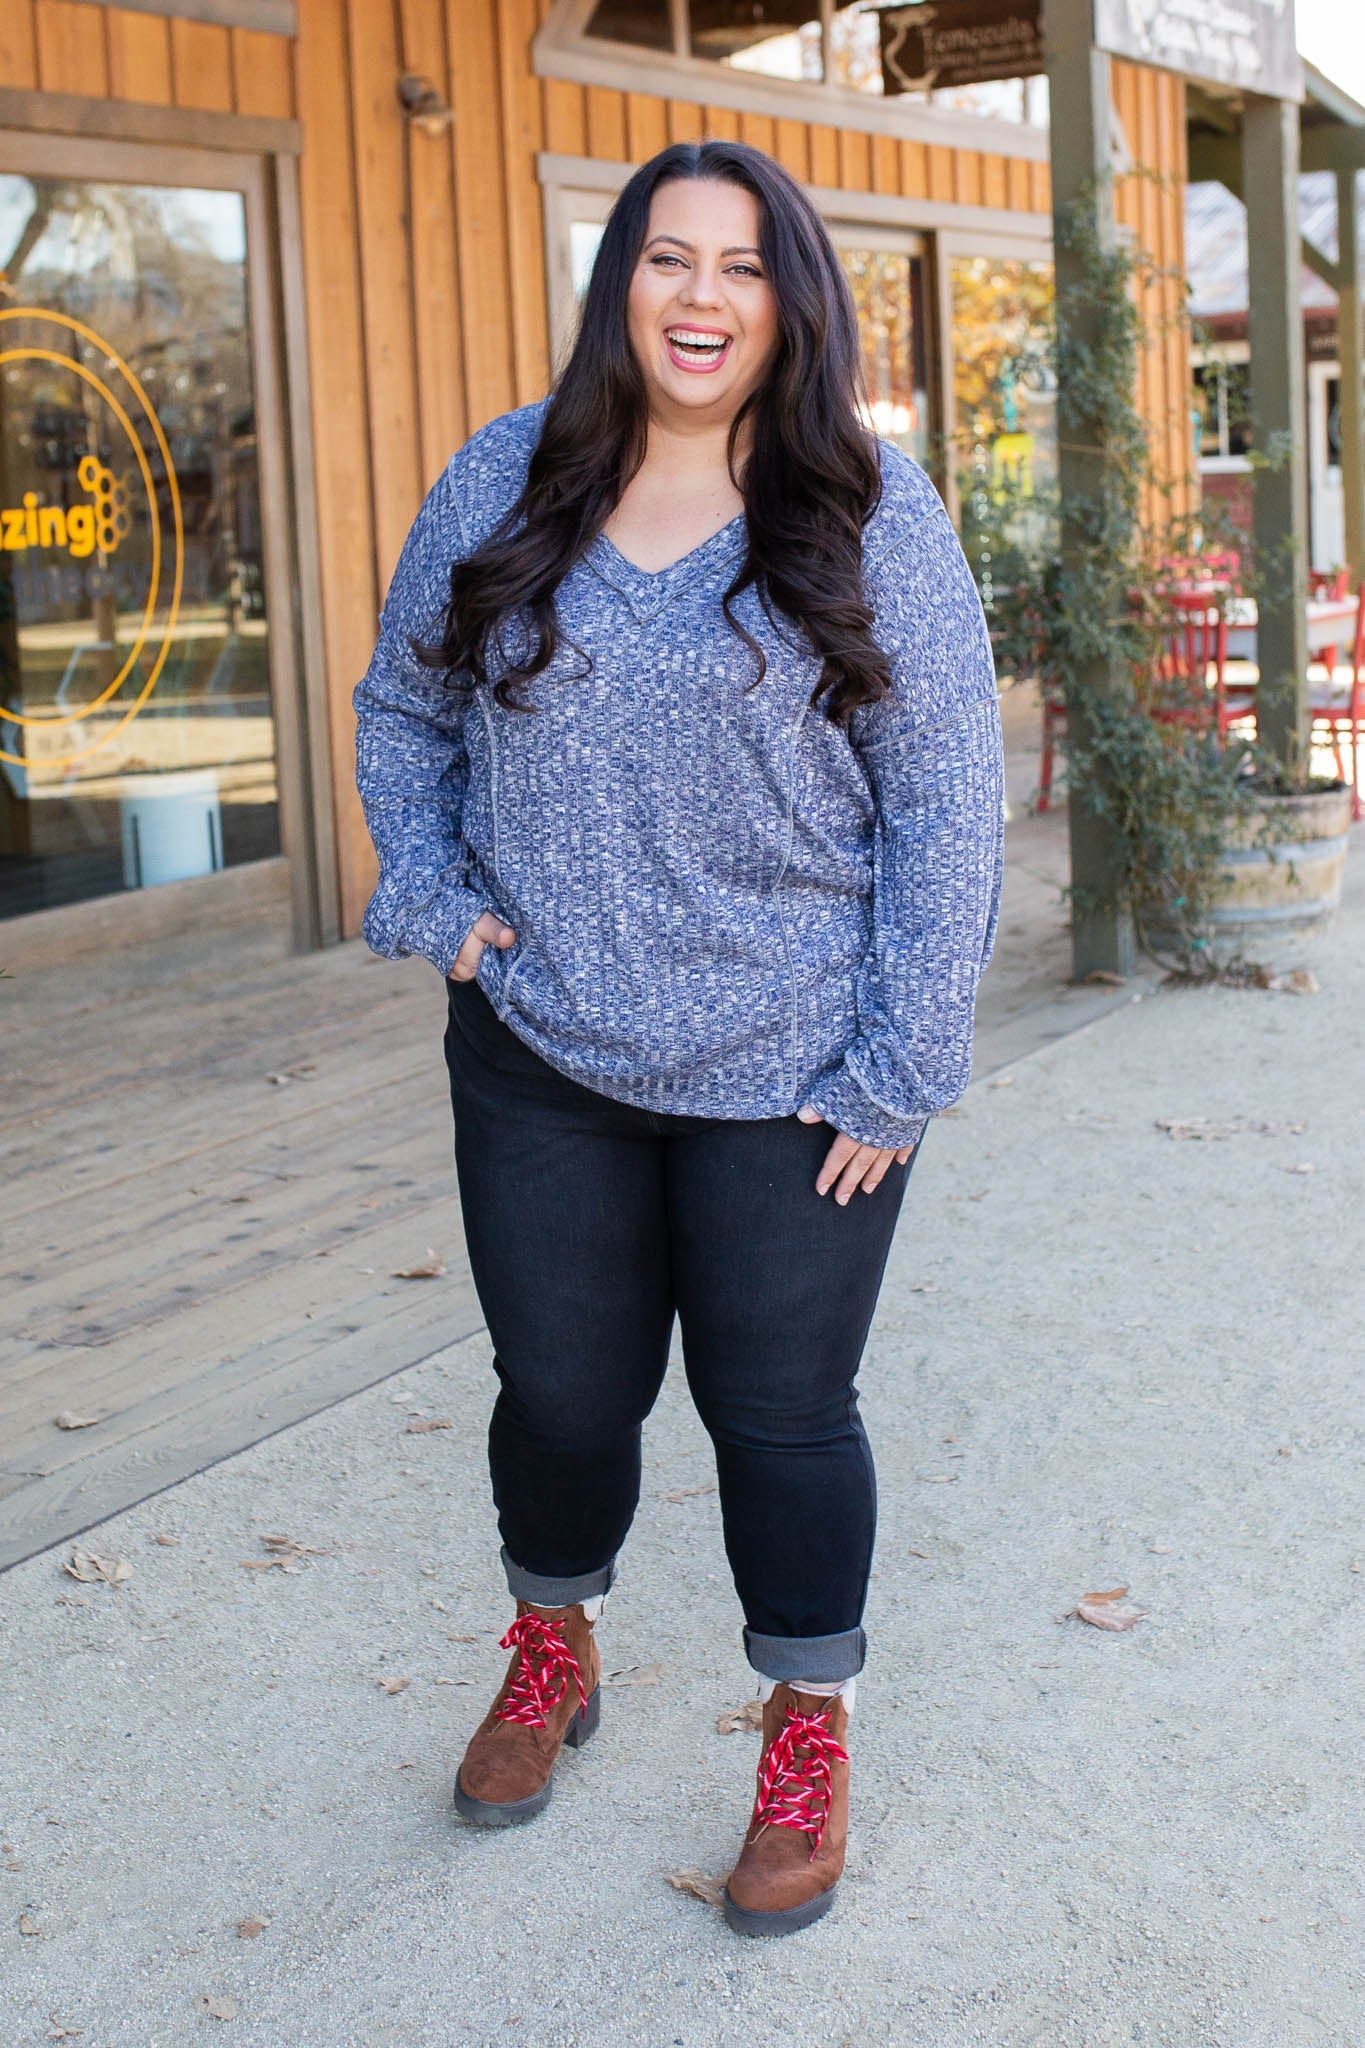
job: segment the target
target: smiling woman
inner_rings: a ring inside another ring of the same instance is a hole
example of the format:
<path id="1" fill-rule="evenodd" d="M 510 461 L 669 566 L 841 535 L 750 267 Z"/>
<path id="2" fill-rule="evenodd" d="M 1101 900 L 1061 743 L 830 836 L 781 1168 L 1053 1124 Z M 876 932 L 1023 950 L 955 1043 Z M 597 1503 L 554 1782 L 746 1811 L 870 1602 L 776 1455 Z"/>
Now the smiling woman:
<path id="1" fill-rule="evenodd" d="M 724 1903 L 731 1927 L 763 1936 L 804 1928 L 833 1904 L 847 1830 L 848 1736 L 875 1522 L 873 1474 L 854 1384 L 913 1157 L 929 1120 L 966 1088 L 976 987 L 994 940 L 1001 875 L 1001 744 L 990 643 L 970 573 L 944 507 L 916 462 L 868 428 L 854 299 L 823 224 L 796 182 L 757 149 L 718 142 L 673 145 L 634 173 L 605 224 L 572 353 L 549 398 L 494 420 L 459 450 L 421 508 L 391 584 L 370 669 L 356 690 L 359 784 L 382 873 L 363 928 L 376 951 L 424 956 L 445 976 L 456 1161 L 472 1272 L 497 1350 L 490 1461 L 514 1620 L 504 1641 L 514 1660 L 456 1775 L 455 1807 L 475 1825 L 508 1826 L 544 1809 L 560 1748 L 591 1737 L 600 1713 L 595 1627 L 638 1502 L 641 1425 L 659 1392 L 677 1315 L 692 1394 L 715 1447 L 725 1539 L 766 1712 L 755 1804 Z"/>
<path id="2" fill-rule="evenodd" d="M 622 553 L 647 571 L 666 567 L 744 509 L 743 494 L 731 475 L 725 452 L 732 417 L 765 382 L 779 343 L 776 297 L 759 249 L 761 217 L 756 195 L 728 181 L 687 179 L 665 182 L 652 196 L 643 249 L 630 281 L 627 300 L 627 334 L 645 386 L 656 460 L 645 462 L 627 484 L 603 529 Z"/>

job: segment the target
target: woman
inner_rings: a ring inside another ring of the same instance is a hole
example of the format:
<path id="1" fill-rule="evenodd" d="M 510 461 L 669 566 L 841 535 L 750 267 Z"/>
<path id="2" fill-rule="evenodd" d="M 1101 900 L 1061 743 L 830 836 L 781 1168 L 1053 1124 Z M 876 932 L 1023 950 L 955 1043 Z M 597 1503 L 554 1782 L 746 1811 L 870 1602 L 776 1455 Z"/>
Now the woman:
<path id="1" fill-rule="evenodd" d="M 456 1162 L 471 1268 L 496 1352 L 489 1458 L 514 1619 L 509 1673 L 459 1767 L 454 1804 L 469 1821 L 504 1826 L 542 1811 L 562 1744 L 581 1745 L 599 1724 L 597 1621 L 639 1498 L 641 1425 L 659 1391 L 676 1313 L 691 1392 L 715 1448 L 725 1540 L 765 1711 L 757 1797 L 724 1904 L 737 1930 L 785 1934 L 827 1911 L 844 1861 L 851 1714 L 874 1529 L 874 1474 L 853 1387 L 906 1182 L 926 1122 L 966 1087 L 976 984 L 993 944 L 1001 865 L 1002 754 L 991 653 L 977 596 L 950 522 L 923 471 L 859 422 L 859 343 L 849 289 L 817 214 L 785 171 L 752 147 L 712 142 L 670 146 L 631 177 L 605 226 L 573 352 L 549 399 L 493 420 L 456 454 L 420 509 L 388 592 L 372 664 L 356 691 L 359 785 L 382 872 L 363 929 L 376 952 L 426 957 L 446 976 Z"/>

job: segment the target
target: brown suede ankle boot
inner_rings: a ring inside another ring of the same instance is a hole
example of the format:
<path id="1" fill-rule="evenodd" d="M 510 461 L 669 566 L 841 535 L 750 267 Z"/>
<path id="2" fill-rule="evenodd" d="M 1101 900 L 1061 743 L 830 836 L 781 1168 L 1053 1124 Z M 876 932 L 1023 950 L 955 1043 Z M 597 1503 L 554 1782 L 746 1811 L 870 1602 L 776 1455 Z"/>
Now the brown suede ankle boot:
<path id="1" fill-rule="evenodd" d="M 849 1717 L 843 1699 L 803 1693 L 780 1684 L 764 1707 L 763 1748 L 757 1772 L 757 1794 L 749 1831 L 723 1894 L 724 1916 L 733 1930 L 758 1936 L 786 1935 L 810 1924 L 829 1910 L 844 1866 L 848 1821 L 849 1756 L 844 1745 Z"/>
<path id="2" fill-rule="evenodd" d="M 514 1652 L 506 1678 L 490 1709 L 471 1740 L 458 1773 L 453 1797 L 456 1810 L 466 1819 L 482 1826 L 505 1826 L 527 1821 L 547 1807 L 552 1795 L 554 1766 L 562 1744 L 580 1748 L 597 1728 L 600 1715 L 600 1655 L 581 1604 L 547 1609 L 518 1601 L 516 1618 L 500 1646 Z"/>

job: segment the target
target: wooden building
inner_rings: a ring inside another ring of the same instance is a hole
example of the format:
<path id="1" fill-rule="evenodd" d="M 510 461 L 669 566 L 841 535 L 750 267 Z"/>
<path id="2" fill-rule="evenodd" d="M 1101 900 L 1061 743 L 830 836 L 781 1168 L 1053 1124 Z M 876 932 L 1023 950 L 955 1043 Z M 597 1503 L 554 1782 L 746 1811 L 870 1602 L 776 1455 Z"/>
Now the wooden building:
<path id="1" fill-rule="evenodd" d="M 352 779 L 351 691 L 372 650 L 381 596 L 420 498 L 465 436 L 495 414 L 544 394 L 602 218 L 630 169 L 673 139 L 735 136 L 771 152 L 808 186 L 841 249 L 860 302 L 874 417 L 955 483 L 944 440 L 979 462 L 1007 432 L 1047 460 L 1047 389 L 1014 373 L 1050 277 L 1049 137 L 1036 82 L 958 94 L 886 95 L 869 50 L 870 6 L 770 5 L 784 32 L 736 27 L 754 8 L 702 0 L 690 0 L 5 0 L 0 12 L 0 814 L 0 962 L 117 946 L 138 935 L 257 920 L 300 948 L 356 934 L 374 870 Z M 1115 63 L 1116 168 L 1164 174 L 1124 179 L 1119 211 L 1163 266 L 1181 267 L 1186 123 L 1180 78 Z M 1172 475 L 1186 465 L 1190 368 L 1163 283 L 1141 397 Z"/>

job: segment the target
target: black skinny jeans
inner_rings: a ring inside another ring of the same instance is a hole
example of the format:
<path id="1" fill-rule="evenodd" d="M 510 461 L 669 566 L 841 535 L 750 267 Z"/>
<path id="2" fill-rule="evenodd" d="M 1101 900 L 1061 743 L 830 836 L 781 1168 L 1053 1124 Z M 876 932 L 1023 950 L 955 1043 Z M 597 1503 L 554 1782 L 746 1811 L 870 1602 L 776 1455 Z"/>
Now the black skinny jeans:
<path id="1" fill-rule="evenodd" d="M 552 1068 L 501 1021 L 477 981 L 450 981 L 445 1045 L 455 1122 L 455 1155 L 472 1276 L 488 1323 L 500 1387 L 489 1428 L 490 1468 L 509 1585 L 514 1596 L 543 1605 L 567 1604 L 608 1590 L 639 1499 L 642 1424 L 659 1394 L 677 1313 L 690 1392 L 715 1449 L 726 1549 L 745 1620 L 749 1662 L 770 1678 L 845 1679 L 861 1669 L 866 1645 L 861 1626 L 875 1527 L 875 1475 L 854 1386 L 910 1168 L 894 1161 L 871 1196 L 858 1189 L 844 1207 L 814 1186 L 835 1131 L 793 1116 L 745 1121 L 653 1112 L 608 1098 Z"/>

